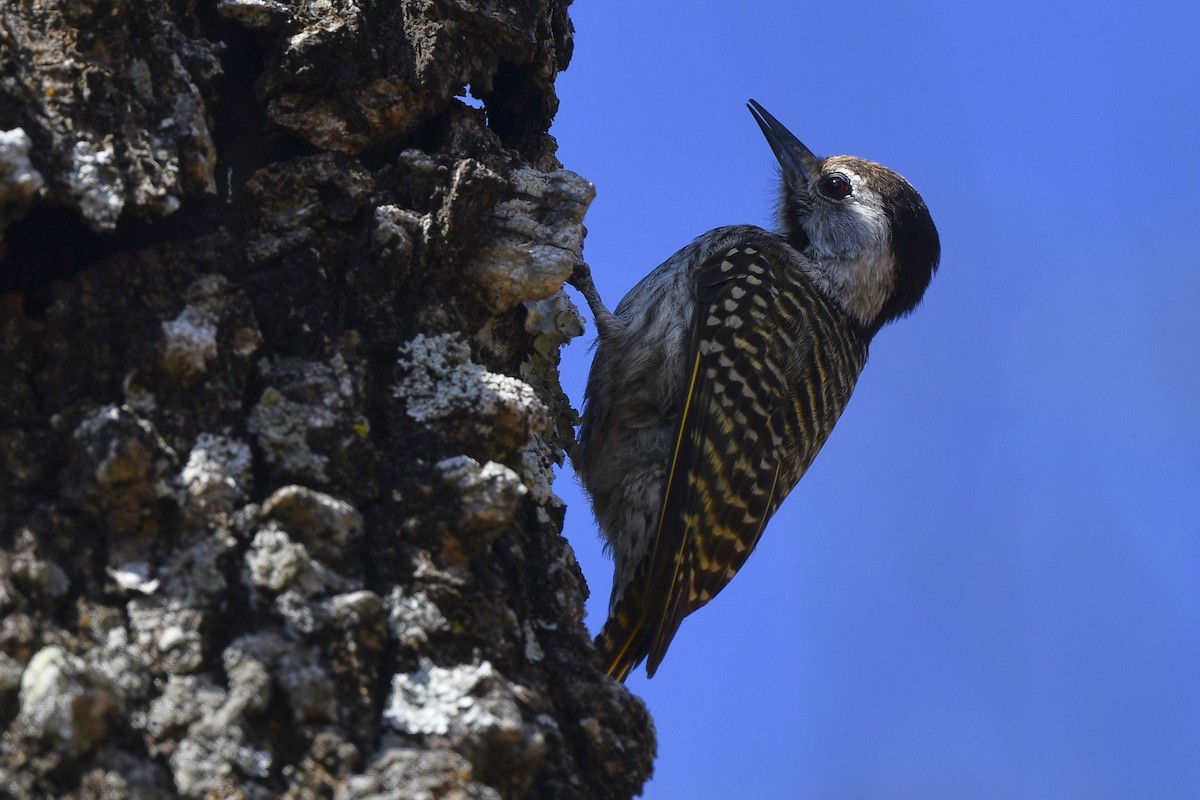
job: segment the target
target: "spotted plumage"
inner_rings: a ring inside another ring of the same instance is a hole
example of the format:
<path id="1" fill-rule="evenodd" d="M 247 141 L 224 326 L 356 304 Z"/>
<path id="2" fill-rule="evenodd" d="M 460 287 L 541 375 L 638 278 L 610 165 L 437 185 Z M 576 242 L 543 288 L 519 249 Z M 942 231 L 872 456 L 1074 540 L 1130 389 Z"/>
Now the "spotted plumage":
<path id="1" fill-rule="evenodd" d="M 779 233 L 744 225 L 717 229 L 697 239 L 647 276 L 609 314 L 582 265 L 574 277 L 595 315 L 601 338 L 589 380 L 584 418 L 573 460 L 617 563 L 608 621 L 596 641 L 608 673 L 621 681 L 645 658 L 652 676 L 684 617 L 706 604 L 732 579 L 756 545 L 772 515 L 812 462 L 846 405 L 866 358 L 869 341 L 884 323 L 915 308 L 939 260 L 938 236 L 921 198 L 903 178 L 870 161 L 846 157 L 818 159 L 752 100 L 752 108 L 783 168 Z"/>

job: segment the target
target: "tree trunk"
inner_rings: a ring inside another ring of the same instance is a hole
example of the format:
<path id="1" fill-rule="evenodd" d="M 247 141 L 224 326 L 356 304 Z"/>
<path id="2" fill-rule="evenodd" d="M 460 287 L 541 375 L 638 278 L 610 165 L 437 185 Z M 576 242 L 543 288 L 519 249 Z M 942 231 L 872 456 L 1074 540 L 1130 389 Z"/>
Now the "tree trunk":
<path id="1" fill-rule="evenodd" d="M 353 2 L 250 0 L 28 0 L 0 5 L 0 688 L 0 797 L 613 798 L 635 795 L 650 772 L 654 731 L 641 703 L 599 673 L 582 617 L 586 586 L 561 530 L 563 506 L 550 490 L 551 470 L 570 444 L 575 415 L 557 380 L 558 347 L 581 331 L 580 317 L 560 289 L 579 255 L 591 185 L 558 165 L 548 127 L 557 105 L 552 82 L 571 54 L 567 0 Z M 455 99 L 467 87 L 483 108 Z"/>

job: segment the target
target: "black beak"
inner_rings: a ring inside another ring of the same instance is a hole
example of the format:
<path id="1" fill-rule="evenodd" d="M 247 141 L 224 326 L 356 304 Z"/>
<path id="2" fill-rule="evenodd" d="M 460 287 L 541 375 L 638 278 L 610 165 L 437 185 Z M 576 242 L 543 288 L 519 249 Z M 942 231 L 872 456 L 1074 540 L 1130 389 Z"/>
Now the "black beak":
<path id="1" fill-rule="evenodd" d="M 810 171 L 818 160 L 816 156 L 775 118 L 758 103 L 752 99 L 748 101 L 748 107 L 760 127 L 782 168 L 785 180 L 792 186 L 806 186 L 809 179 Z"/>

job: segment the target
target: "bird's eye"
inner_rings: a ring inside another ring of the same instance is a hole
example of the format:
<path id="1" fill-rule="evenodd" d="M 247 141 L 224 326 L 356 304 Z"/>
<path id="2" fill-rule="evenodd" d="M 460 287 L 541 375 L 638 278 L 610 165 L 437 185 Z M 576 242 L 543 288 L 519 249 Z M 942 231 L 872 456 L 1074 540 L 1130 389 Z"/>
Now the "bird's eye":
<path id="1" fill-rule="evenodd" d="M 822 194 L 831 199 L 839 200 L 848 197 L 851 193 L 851 185 L 848 179 L 842 175 L 838 174 L 832 174 L 822 178 L 817 186 Z"/>

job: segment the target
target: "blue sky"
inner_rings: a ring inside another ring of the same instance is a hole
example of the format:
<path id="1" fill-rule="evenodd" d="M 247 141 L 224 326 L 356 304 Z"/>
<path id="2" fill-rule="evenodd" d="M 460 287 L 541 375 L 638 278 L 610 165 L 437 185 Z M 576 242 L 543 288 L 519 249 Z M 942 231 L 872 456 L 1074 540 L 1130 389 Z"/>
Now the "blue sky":
<path id="1" fill-rule="evenodd" d="M 942 235 L 942 266 L 916 315 L 882 330 L 850 406 L 815 464 L 772 522 L 748 565 L 715 601 L 686 620 L 654 680 L 639 671 L 627 685 L 648 704 L 658 727 L 660 757 L 645 796 L 653 800 L 724 798 L 1200 798 L 1200 216 L 1200 10 L 1186 3 L 961 3 L 592 2 L 574 4 L 575 59 L 557 83 L 562 105 L 553 128 L 564 164 L 597 184 L 585 253 L 610 308 L 645 273 L 701 232 L 728 223 L 772 224 L 775 159 L 744 104 L 755 97 L 816 153 L 866 156 L 900 171 L 923 193 Z M 591 515 L 568 470 L 556 487 L 569 506 L 566 531 L 592 588 L 588 625 L 601 626 L 612 577 Z M 564 384 L 577 405 L 582 399 L 594 327 L 564 351 Z"/>

